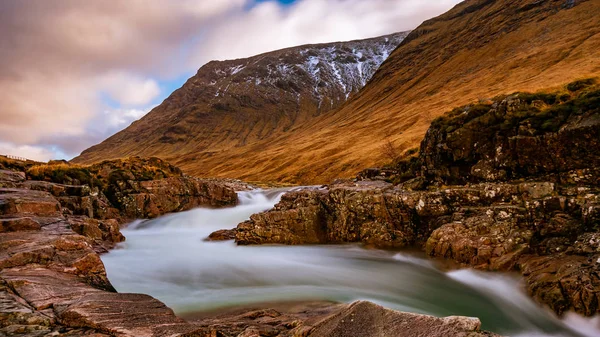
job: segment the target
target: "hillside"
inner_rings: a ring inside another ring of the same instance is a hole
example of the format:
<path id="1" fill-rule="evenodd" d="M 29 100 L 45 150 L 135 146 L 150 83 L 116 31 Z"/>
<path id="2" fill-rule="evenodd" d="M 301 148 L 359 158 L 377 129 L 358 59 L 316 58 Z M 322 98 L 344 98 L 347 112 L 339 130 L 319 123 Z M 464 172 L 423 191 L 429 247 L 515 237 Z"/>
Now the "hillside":
<path id="1" fill-rule="evenodd" d="M 560 86 L 575 79 L 597 76 L 600 72 L 600 1 L 530 0 L 467 0 L 445 14 L 425 22 L 411 33 L 380 67 L 367 86 L 340 108 L 313 118 L 298 119 L 283 132 L 267 132 L 263 125 L 261 137 L 247 138 L 245 145 L 227 148 L 212 147 L 208 153 L 198 146 L 197 151 L 156 153 L 152 144 L 136 145 L 136 137 L 147 129 L 134 124 L 126 137 L 120 134 L 111 138 L 101 146 L 86 150 L 78 161 L 103 160 L 113 148 L 119 154 L 154 154 L 173 161 L 189 173 L 204 176 L 232 177 L 251 180 L 303 183 L 325 183 L 336 177 L 349 177 L 364 168 L 390 160 L 383 149 L 392 147 L 398 153 L 418 146 L 432 120 L 455 107 L 517 91 L 533 91 Z M 227 137 L 229 130 L 215 129 L 215 136 Z"/>
<path id="2" fill-rule="evenodd" d="M 285 133 L 309 120 L 338 108 L 351 96 L 356 93 L 365 85 L 381 64 L 409 33 L 397 33 L 376 38 L 356 41 L 300 46 L 267 53 L 245 59 L 209 62 L 161 104 L 140 120 L 98 145 L 83 152 L 74 162 L 86 163 L 134 155 L 162 157 L 181 164 L 184 169 L 200 174 L 214 169 L 215 163 L 221 162 L 220 157 L 234 147 L 243 149 L 246 145 L 262 140 L 270 140 L 276 135 Z"/>

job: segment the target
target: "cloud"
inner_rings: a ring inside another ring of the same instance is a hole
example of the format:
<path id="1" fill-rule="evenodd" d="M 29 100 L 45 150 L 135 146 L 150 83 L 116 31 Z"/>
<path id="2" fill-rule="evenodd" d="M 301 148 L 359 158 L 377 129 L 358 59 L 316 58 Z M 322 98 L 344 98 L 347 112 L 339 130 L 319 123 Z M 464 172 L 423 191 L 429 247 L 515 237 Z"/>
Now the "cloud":
<path id="1" fill-rule="evenodd" d="M 169 93 L 161 91 L 162 83 L 194 72 L 208 60 L 243 57 L 294 45 L 370 37 L 414 28 L 423 20 L 447 10 L 459 0 L 300 0 L 286 7 L 273 1 L 235 0 L 204 1 L 200 0 L 117 0 L 111 1 L 45 0 L 0 1 L 0 145 L 0 151 L 21 151 L 41 159 L 49 154 L 72 156 L 89 146 L 104 139 L 141 116 Z"/>
<path id="2" fill-rule="evenodd" d="M 17 156 L 32 160 L 41 161 L 47 161 L 55 157 L 55 152 L 52 151 L 39 146 L 19 145 L 12 144 L 7 142 L 0 142 L 0 154 L 5 155 L 10 155 Z"/>
<path id="3" fill-rule="evenodd" d="M 112 99 L 126 106 L 137 106 L 147 104 L 157 97 L 160 93 L 160 89 L 158 84 L 155 80 L 148 78 L 145 79 L 135 75 L 120 72 L 122 73 L 111 73 L 103 77 L 99 80 L 98 87 L 103 89 Z"/>
<path id="4" fill-rule="evenodd" d="M 220 21 L 210 28 L 202 44 L 198 45 L 189 62 L 190 66 L 201 64 L 214 59 L 230 59 L 248 57 L 264 52 L 300 45 L 367 38 L 413 29 L 419 25 L 422 21 L 445 12 L 460 1 L 456 0 L 423 0 L 419 1 L 397 0 L 301 0 L 290 6 L 280 6 L 275 1 L 260 3 L 247 12 L 236 12 L 228 21 Z"/>

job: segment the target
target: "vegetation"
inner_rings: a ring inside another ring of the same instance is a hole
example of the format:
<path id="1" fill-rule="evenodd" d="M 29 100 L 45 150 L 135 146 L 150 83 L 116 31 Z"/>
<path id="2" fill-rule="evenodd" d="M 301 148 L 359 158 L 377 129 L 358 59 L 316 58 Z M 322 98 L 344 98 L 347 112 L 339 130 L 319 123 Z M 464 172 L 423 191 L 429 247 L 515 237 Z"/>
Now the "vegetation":
<path id="1" fill-rule="evenodd" d="M 566 122 L 569 117 L 582 114 L 593 109 L 598 109 L 600 102 L 600 88 L 594 84 L 597 82 L 593 79 L 574 81 L 566 86 L 567 92 L 561 92 L 549 93 L 545 92 L 533 93 L 518 93 L 508 96 L 501 96 L 493 99 L 493 103 L 483 104 L 477 104 L 455 109 L 445 115 L 438 118 L 432 122 L 432 127 L 449 133 L 463 126 L 474 129 L 494 131 L 498 129 L 505 130 L 514 130 L 515 133 L 520 133 L 519 128 L 523 127 L 535 134 L 550 132 L 557 132 Z M 495 108 L 507 98 L 514 99 L 511 108 L 501 111 Z"/>
<path id="2" fill-rule="evenodd" d="M 26 169 L 26 173 L 29 179 L 47 181 L 57 183 L 79 185 L 83 184 L 103 189 L 120 181 L 127 181 L 132 180 L 139 181 L 143 181 L 159 179 L 183 175 L 179 168 L 157 158 L 152 158 L 144 159 L 137 157 L 132 158 L 107 161 L 87 166 L 73 164 L 62 162 L 51 162 L 47 164 L 36 165 Z"/>
<path id="3" fill-rule="evenodd" d="M 28 168 L 36 164 L 36 162 L 30 161 L 22 161 L 13 159 L 0 155 L 0 169 L 4 170 L 21 171 L 23 172 Z"/>

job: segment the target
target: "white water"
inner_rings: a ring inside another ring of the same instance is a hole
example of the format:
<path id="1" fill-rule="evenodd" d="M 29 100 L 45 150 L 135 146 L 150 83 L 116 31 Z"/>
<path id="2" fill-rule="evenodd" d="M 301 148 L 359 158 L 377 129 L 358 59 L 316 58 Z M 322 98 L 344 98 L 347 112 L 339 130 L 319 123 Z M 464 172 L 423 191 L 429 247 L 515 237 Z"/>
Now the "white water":
<path id="1" fill-rule="evenodd" d="M 232 242 L 204 242 L 205 238 L 215 230 L 233 228 L 252 214 L 272 208 L 279 199 L 282 190 L 239 192 L 241 204 L 237 207 L 225 209 L 199 209 L 132 224 L 122 232 L 128 240 L 102 258 L 111 281 L 118 291 L 150 294 L 164 302 L 178 313 L 196 312 L 237 305 L 264 302 L 299 300 L 331 300 L 344 302 L 365 299 L 399 310 L 442 316 L 461 315 L 480 317 L 484 328 L 504 335 L 517 336 L 600 336 L 599 322 L 585 319 L 574 315 L 563 321 L 556 319 L 552 314 L 533 303 L 520 289 L 516 280 L 503 274 L 489 274 L 466 270 L 443 273 L 429 261 L 412 255 L 362 249 L 357 246 L 272 246 L 238 247 Z"/>

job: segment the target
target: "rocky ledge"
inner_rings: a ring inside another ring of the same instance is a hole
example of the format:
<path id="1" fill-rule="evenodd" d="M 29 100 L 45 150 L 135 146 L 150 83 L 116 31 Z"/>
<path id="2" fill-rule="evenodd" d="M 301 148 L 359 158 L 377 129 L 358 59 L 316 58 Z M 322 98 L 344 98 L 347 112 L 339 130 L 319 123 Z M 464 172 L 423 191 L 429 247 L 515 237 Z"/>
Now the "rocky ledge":
<path id="1" fill-rule="evenodd" d="M 215 315 L 199 320 L 185 320 L 176 316 L 165 304 L 147 295 L 117 293 L 109 281 L 99 255 L 125 239 L 119 231 L 119 222 L 138 216 L 149 217 L 202 205 L 221 206 L 237 202 L 232 186 L 240 187 L 239 182 L 195 179 L 181 175 L 165 163 L 137 158 L 130 161 L 105 162 L 94 168 L 71 167 L 63 163 L 51 168 L 25 168 L 27 172 L 20 171 L 17 163 L 0 163 L 13 170 L 0 170 L 0 279 L 0 336 L 196 336 L 200 337 L 267 336 L 386 336 L 390 330 L 397 336 L 413 336 L 414 331 L 430 336 L 492 336 L 480 330 L 479 319 L 462 317 L 437 318 L 391 311 L 367 302 L 360 302 L 349 305 L 327 303 L 318 306 L 286 311 L 264 308 L 246 309 L 231 315 Z M 42 172 L 47 181 L 25 180 Z M 166 167 L 168 171 L 156 170 L 158 166 Z M 70 185 L 55 182 L 69 180 Z M 77 184 L 88 181 L 93 186 Z"/>
<path id="2" fill-rule="evenodd" d="M 549 306 L 558 314 L 571 310 L 590 316 L 600 313 L 600 151 L 600 90 L 593 79 L 570 83 L 563 92 L 534 94 L 520 93 L 457 109 L 433 122 L 422 143 L 418 155 L 408 156 L 387 167 L 364 170 L 354 181 L 336 182 L 326 189 L 297 191 L 286 194 L 273 210 L 255 215 L 235 229 L 237 244 L 305 244 L 358 242 L 377 248 L 421 247 L 430 256 L 451 259 L 464 265 L 487 270 L 516 270 L 522 273 L 529 293 L 538 301 Z"/>

